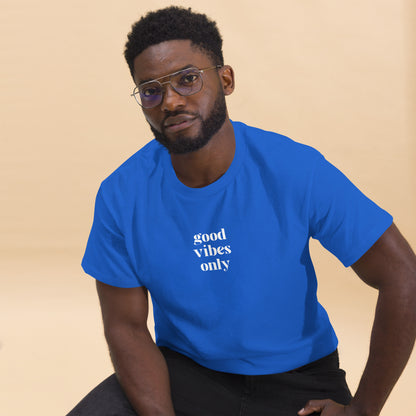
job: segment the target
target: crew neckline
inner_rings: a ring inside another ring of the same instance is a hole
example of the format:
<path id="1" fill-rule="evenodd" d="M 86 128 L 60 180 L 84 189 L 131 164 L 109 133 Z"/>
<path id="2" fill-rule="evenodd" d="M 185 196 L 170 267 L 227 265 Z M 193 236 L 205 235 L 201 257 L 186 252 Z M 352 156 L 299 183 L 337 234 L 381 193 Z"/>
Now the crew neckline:
<path id="1" fill-rule="evenodd" d="M 167 181 L 169 186 L 177 192 L 187 196 L 202 197 L 216 193 L 225 187 L 230 181 L 234 179 L 240 167 L 244 157 L 245 147 L 244 137 L 240 130 L 241 128 L 240 123 L 230 120 L 232 124 L 236 143 L 234 156 L 231 164 L 225 173 L 218 179 L 212 183 L 202 188 L 193 188 L 186 185 L 179 180 L 172 165 L 170 156 L 167 150 L 164 154 L 164 158 L 163 163 Z"/>

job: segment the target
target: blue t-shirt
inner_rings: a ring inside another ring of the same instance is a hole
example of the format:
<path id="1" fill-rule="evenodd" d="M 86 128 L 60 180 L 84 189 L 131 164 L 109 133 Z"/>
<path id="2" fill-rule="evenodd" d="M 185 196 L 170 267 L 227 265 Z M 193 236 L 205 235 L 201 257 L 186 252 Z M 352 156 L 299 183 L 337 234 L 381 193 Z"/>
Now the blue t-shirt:
<path id="1" fill-rule="evenodd" d="M 309 237 L 316 238 L 347 267 L 360 258 L 392 223 L 392 217 L 365 196 L 339 171 L 314 149 L 280 135 L 233 122 L 236 141 L 235 157 L 227 172 L 215 182 L 203 188 L 189 188 L 177 179 L 167 150 L 154 140 L 131 157 L 102 183 L 96 199 L 94 221 L 82 264 L 86 273 L 107 284 L 120 287 L 144 286 L 150 291 L 154 306 L 156 342 L 186 355 L 200 364 L 215 370 L 249 375 L 268 374 L 288 371 L 323 357 L 337 349 L 337 339 L 325 311 L 316 298 L 317 282 L 309 251 Z"/>

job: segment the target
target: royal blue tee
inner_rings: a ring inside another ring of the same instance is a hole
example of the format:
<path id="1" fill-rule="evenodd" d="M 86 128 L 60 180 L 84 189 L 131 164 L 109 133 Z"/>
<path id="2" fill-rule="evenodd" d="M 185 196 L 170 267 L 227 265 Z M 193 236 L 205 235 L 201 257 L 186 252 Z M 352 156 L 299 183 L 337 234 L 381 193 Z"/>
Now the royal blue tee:
<path id="1" fill-rule="evenodd" d="M 96 199 L 94 219 L 82 265 L 86 273 L 107 284 L 124 288 L 145 286 L 151 294 L 154 306 L 156 342 L 184 354 L 204 366 L 219 371 L 249 375 L 268 374 L 288 371 L 328 355 L 337 348 L 337 339 L 327 315 L 316 296 L 317 282 L 308 247 L 310 237 L 317 239 L 347 267 L 360 258 L 392 223 L 392 217 L 364 195 L 316 150 L 281 135 L 233 122 L 236 141 L 235 157 L 227 172 L 215 182 L 203 188 L 189 188 L 177 179 L 167 150 L 154 139 L 131 157 L 102 183 Z"/>

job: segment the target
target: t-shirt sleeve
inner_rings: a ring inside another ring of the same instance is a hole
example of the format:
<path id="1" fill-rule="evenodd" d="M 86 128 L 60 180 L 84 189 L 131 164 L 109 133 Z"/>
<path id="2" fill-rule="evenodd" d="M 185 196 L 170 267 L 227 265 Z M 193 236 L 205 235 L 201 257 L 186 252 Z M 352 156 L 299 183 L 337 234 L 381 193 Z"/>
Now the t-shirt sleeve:
<path id="1" fill-rule="evenodd" d="M 138 276 L 132 265 L 131 259 L 128 253 L 124 236 L 117 219 L 117 210 L 111 205 L 111 198 L 106 199 L 101 185 L 96 197 L 93 223 L 82 262 L 82 266 L 85 272 L 98 280 L 110 285 L 125 288 L 142 286 Z"/>
<path id="2" fill-rule="evenodd" d="M 321 155 L 319 156 L 312 179 L 310 199 L 310 236 L 319 240 L 322 245 L 339 259 L 345 267 L 348 267 L 359 259 L 378 239 L 392 223 L 393 219 L 391 215 L 377 205 L 367 197 L 355 186 L 351 183 L 347 177 L 331 164 Z"/>

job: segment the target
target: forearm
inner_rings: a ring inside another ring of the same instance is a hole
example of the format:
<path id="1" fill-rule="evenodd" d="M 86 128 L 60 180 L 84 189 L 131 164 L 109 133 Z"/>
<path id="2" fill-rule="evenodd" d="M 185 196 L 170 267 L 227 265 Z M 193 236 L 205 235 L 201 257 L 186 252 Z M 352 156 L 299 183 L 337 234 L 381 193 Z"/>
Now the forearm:
<path id="1" fill-rule="evenodd" d="M 356 409 L 358 413 L 367 416 L 375 416 L 379 414 L 392 389 L 403 370 L 411 353 L 415 341 L 416 327 L 416 320 L 415 283 L 405 288 L 391 288 L 387 290 L 380 290 L 370 344 L 369 357 L 357 391 L 351 403 L 352 408 Z"/>
<path id="2" fill-rule="evenodd" d="M 141 416 L 174 416 L 174 411 L 171 399 L 169 377 L 166 361 L 147 330 L 139 331 L 128 330 L 122 329 L 106 334 L 107 341 L 109 345 L 111 357 L 117 377 L 125 393 L 136 412 Z"/>
<path id="3" fill-rule="evenodd" d="M 308 415 L 314 412 L 321 412 L 322 416 L 378 416 L 393 387 L 403 370 L 410 356 L 415 341 L 416 329 L 416 257 L 411 248 L 393 223 L 369 250 L 357 261 L 352 265 L 353 269 L 362 280 L 370 286 L 379 290 L 379 294 L 371 337 L 369 357 L 356 393 L 349 406 L 343 406 L 330 400 L 310 400 L 298 415 Z"/>

